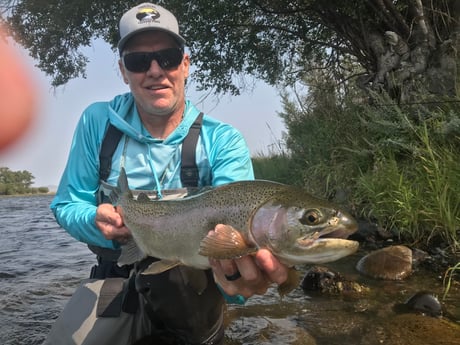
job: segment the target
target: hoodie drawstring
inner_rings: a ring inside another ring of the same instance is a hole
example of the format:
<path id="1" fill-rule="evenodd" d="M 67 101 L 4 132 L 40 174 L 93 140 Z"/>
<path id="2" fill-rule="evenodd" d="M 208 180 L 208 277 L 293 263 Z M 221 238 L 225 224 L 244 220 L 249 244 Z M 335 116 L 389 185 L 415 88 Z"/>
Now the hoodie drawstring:
<path id="1" fill-rule="evenodd" d="M 151 150 L 149 144 L 147 144 L 148 152 L 148 162 L 154 177 L 155 182 L 157 189 L 158 199 L 162 199 L 163 197 L 161 190 L 161 187 L 158 176 L 155 169 L 153 165 L 153 158 L 151 154 Z"/>

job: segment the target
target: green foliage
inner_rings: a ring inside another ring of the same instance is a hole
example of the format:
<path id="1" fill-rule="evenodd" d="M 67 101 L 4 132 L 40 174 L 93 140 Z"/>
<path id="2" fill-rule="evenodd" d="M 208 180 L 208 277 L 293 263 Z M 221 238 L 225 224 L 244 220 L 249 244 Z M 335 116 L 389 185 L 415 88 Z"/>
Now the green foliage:
<path id="1" fill-rule="evenodd" d="M 284 120 L 288 133 L 286 143 L 293 161 L 294 169 L 301 173 L 302 184 L 314 194 L 329 198 L 334 198 L 338 192 L 340 200 L 350 192 L 354 179 L 361 169 L 365 169 L 370 163 L 370 155 L 368 151 L 360 149 L 364 143 L 361 133 L 363 129 L 362 123 L 357 120 L 356 107 L 352 104 L 345 106 L 340 96 L 341 91 L 327 74 L 323 73 L 317 77 L 312 77 L 308 80 L 311 84 L 307 97 L 297 96 L 298 106 L 285 95 L 283 99 L 284 110 L 279 114 Z M 316 83 L 311 83 L 313 78 Z"/>
<path id="2" fill-rule="evenodd" d="M 294 169 L 292 164 L 292 160 L 286 153 L 279 154 L 267 156 L 260 156 L 252 158 L 253 165 L 255 177 L 259 179 L 269 180 L 292 185 L 298 185 L 301 180 L 301 175 L 298 170 Z"/>
<path id="3" fill-rule="evenodd" d="M 6 167 L 0 167 L 0 195 L 6 195 L 23 194 L 30 193 L 34 189 L 31 186 L 33 182 L 34 176 L 29 172 L 24 170 L 22 171 L 12 171 Z"/>
<path id="4" fill-rule="evenodd" d="M 280 114 L 286 123 L 288 134 L 286 143 L 292 160 L 291 167 L 302 174 L 303 183 L 311 192 L 346 204 L 358 216 L 374 221 L 399 234 L 402 240 L 427 244 L 441 240 L 456 250 L 460 247 L 460 100 L 450 99 L 427 100 L 421 104 L 397 105 L 388 97 L 374 95 L 370 100 L 351 87 L 345 93 L 334 84 L 325 72 L 320 78 L 314 76 L 305 81 L 310 86 L 306 95 L 296 97 L 297 103 L 284 96 L 284 111 Z M 424 101 L 422 93 L 419 99 Z"/>
<path id="5" fill-rule="evenodd" d="M 272 85 L 280 83 L 292 85 L 304 75 L 317 68 L 333 68 L 338 71 L 346 69 L 347 60 L 356 61 L 371 77 L 376 71 L 380 52 L 375 52 L 370 43 L 375 41 L 375 35 L 382 41 L 384 31 L 391 30 L 408 40 L 409 45 L 415 46 L 420 35 L 415 34 L 421 16 L 431 28 L 437 44 L 449 40 L 451 33 L 455 32 L 459 9 L 453 0 L 432 0 L 429 7 L 425 5 L 423 14 L 418 13 L 415 2 L 405 0 L 391 1 L 357 0 L 353 1 L 325 0 L 300 0 L 287 2 L 270 0 L 250 1 L 246 0 L 226 1 L 197 0 L 193 1 L 171 0 L 154 2 L 166 7 L 177 16 L 182 34 L 186 38 L 196 70 L 193 77 L 200 88 L 237 94 L 244 88 L 248 76 L 261 79 Z M 84 76 L 87 59 L 82 52 L 83 47 L 90 46 L 93 39 L 102 38 L 115 48 L 118 40 L 118 21 L 123 11 L 140 2 L 131 0 L 126 1 L 54 0 L 43 1 L 29 0 L 5 0 L 0 5 L 0 10 L 14 30 L 14 36 L 38 61 L 38 66 L 53 78 L 53 86 L 62 85 L 72 78 Z"/>
<path id="6" fill-rule="evenodd" d="M 403 112 L 395 106 L 391 110 L 386 107 L 367 111 L 361 118 L 369 129 L 368 148 L 373 152 L 374 164 L 369 170 L 363 172 L 356 182 L 356 196 L 363 200 L 363 214 L 373 217 L 384 225 L 397 231 L 404 239 L 414 242 L 422 241 L 429 243 L 433 238 L 442 239 L 456 248 L 460 247 L 460 161 L 460 130 L 456 134 L 451 124 L 457 122 L 460 117 L 458 112 L 451 108 L 450 111 L 434 109 L 428 113 L 426 108 L 421 110 L 414 107 Z M 424 111 L 426 116 L 420 116 Z"/>
<path id="7" fill-rule="evenodd" d="M 446 299 L 451 287 L 453 279 L 455 274 L 460 272 L 460 262 L 455 265 L 449 268 L 445 273 L 443 281 L 444 292 L 443 295 L 443 300 L 445 300 Z"/>
<path id="8" fill-rule="evenodd" d="M 38 187 L 37 190 L 38 193 L 43 194 L 49 193 L 49 188 L 47 187 Z"/>
<path id="9" fill-rule="evenodd" d="M 119 15 L 138 2 L 134 1 L 100 1 L 78 0 L 65 1 L 59 0 L 44 1 L 26 0 L 24 1 L 15 1 L 11 6 L 8 22 L 14 29 L 13 36 L 15 40 L 29 50 L 31 56 L 38 61 L 38 67 L 51 77 L 53 86 L 63 85 L 73 78 L 85 77 L 85 72 L 88 61 L 87 57 L 83 55 L 81 48 L 91 46 L 92 39 L 101 38 L 113 44 L 118 40 L 118 25 Z"/>

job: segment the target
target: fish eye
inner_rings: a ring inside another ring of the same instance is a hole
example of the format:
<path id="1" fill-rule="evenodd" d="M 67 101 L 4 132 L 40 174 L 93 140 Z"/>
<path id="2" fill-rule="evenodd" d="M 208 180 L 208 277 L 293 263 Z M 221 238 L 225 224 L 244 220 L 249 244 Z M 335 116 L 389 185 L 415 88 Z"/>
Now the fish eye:
<path id="1" fill-rule="evenodd" d="M 300 223 L 304 225 L 315 225 L 319 223 L 321 216 L 320 212 L 317 210 L 306 210 L 308 211 L 304 212 L 302 216 L 299 220 Z"/>

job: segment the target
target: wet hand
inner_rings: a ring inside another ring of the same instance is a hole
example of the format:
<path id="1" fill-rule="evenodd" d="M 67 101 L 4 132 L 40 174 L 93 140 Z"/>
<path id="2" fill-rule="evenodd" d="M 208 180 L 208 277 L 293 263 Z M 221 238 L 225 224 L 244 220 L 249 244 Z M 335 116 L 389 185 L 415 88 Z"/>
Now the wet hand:
<path id="1" fill-rule="evenodd" d="M 280 285 L 286 281 L 288 276 L 288 268 L 282 264 L 267 249 L 261 249 L 254 255 L 249 255 L 233 260 L 220 260 L 210 259 L 210 263 L 214 273 L 215 280 L 229 296 L 240 295 L 248 298 L 256 294 L 262 295 L 266 292 L 269 286 L 273 283 Z"/>
<path id="2" fill-rule="evenodd" d="M 120 213 L 116 209 L 113 205 L 109 204 L 102 204 L 97 207 L 95 223 L 97 227 L 102 233 L 106 239 L 111 240 L 115 240 L 122 244 L 126 243 L 131 237 L 130 230 L 124 225 L 122 217 Z"/>

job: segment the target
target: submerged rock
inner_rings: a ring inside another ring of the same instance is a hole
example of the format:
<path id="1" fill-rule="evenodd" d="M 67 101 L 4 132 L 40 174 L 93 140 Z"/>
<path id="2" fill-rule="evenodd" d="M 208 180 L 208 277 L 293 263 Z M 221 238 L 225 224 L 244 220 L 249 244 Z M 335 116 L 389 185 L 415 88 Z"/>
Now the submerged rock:
<path id="1" fill-rule="evenodd" d="M 405 303 L 401 304 L 396 304 L 394 308 L 396 312 L 402 313 L 413 312 L 434 317 L 441 317 L 443 313 L 441 304 L 437 297 L 432 294 L 431 292 L 421 291 L 416 293 L 408 299 Z"/>
<path id="2" fill-rule="evenodd" d="M 326 267 L 320 266 L 314 266 L 307 271 L 301 283 L 301 286 L 304 292 L 313 291 L 324 293 L 335 294 L 360 293 L 368 291 L 368 288 L 356 282 L 350 280 L 341 275 L 341 274 Z"/>
<path id="3" fill-rule="evenodd" d="M 410 248 L 400 245 L 383 248 L 375 251 L 374 251 L 361 258 L 355 268 L 361 273 L 374 279 L 395 280 L 400 280 L 404 279 L 412 273 L 412 252 Z"/>

